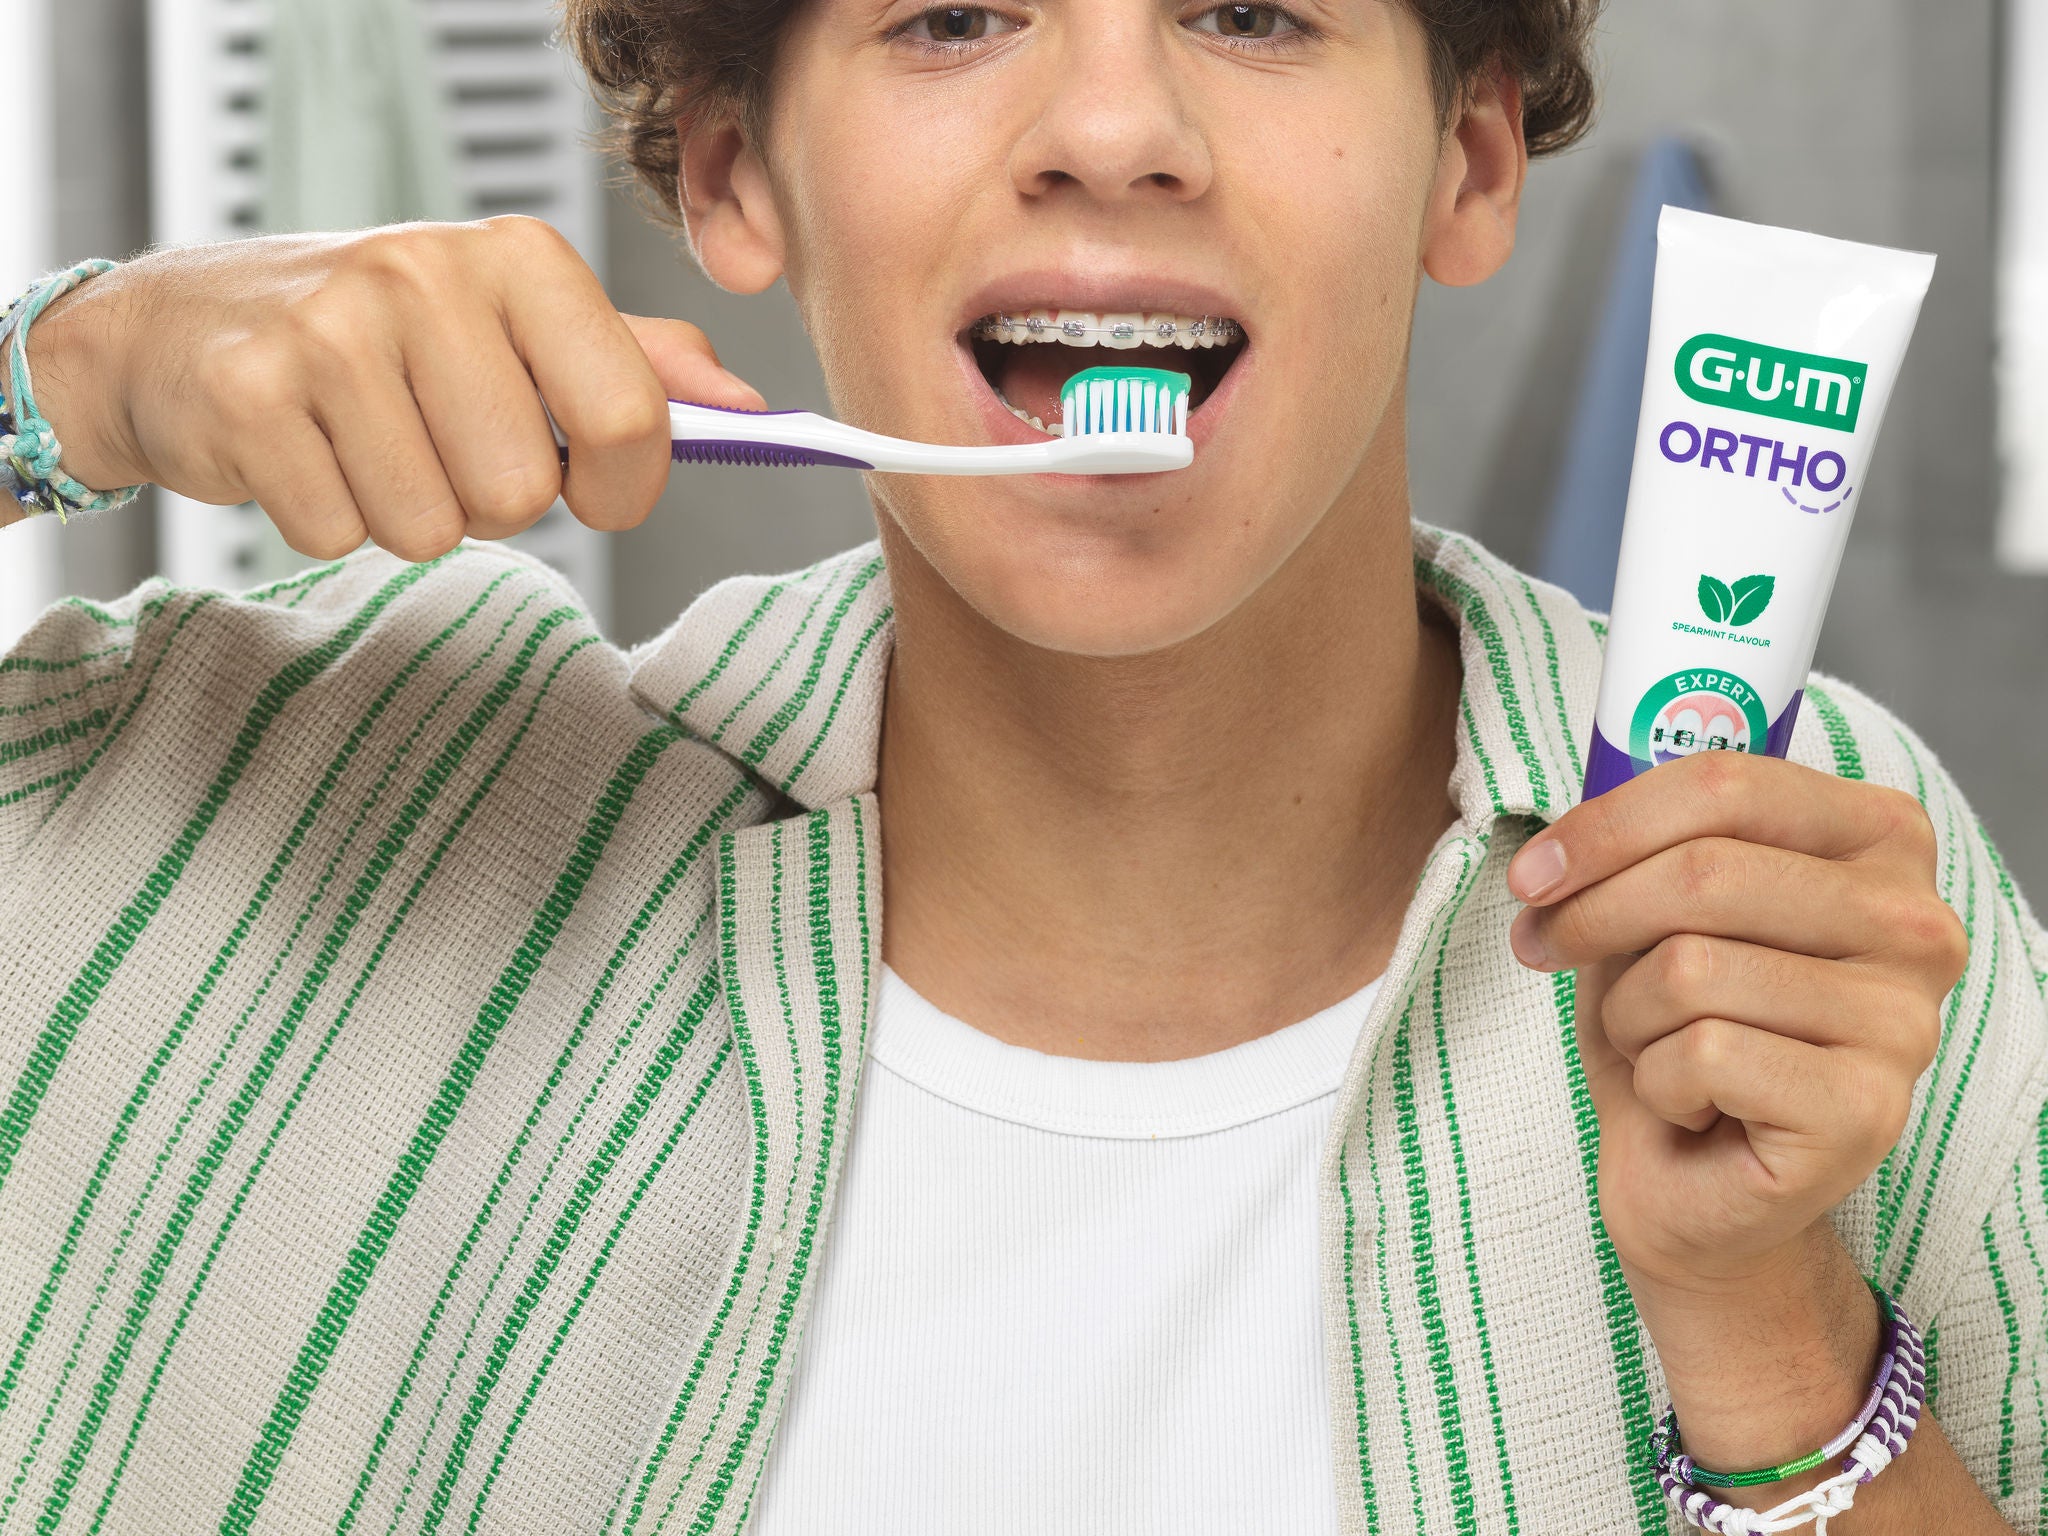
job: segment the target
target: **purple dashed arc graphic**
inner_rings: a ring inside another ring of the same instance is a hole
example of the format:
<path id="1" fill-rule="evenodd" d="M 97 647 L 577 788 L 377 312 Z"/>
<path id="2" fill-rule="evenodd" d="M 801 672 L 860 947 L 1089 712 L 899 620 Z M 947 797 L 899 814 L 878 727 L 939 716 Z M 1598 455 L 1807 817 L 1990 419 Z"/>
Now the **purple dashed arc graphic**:
<path id="1" fill-rule="evenodd" d="M 1675 465 L 1691 465 L 1778 485 L 1786 500 L 1803 511 L 1815 513 L 1837 510 L 1853 493 L 1853 487 L 1844 487 L 1849 474 L 1846 461 L 1838 452 L 1715 427 L 1703 428 L 1683 419 L 1670 422 L 1658 437 L 1662 456 Z M 1812 506 L 1793 496 L 1791 488 L 1807 489 L 1823 497 L 1841 492 L 1827 507 Z"/>

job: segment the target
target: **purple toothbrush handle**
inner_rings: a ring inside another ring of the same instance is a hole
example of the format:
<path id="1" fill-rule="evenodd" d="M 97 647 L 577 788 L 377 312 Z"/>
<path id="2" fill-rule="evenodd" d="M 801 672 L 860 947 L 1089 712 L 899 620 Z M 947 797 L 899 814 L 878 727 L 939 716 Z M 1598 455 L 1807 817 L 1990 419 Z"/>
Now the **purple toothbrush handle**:
<path id="1" fill-rule="evenodd" d="M 760 467 L 838 467 L 872 470 L 875 465 L 865 460 L 792 445 L 760 442 L 742 443 L 713 439 L 690 438 L 672 440 L 671 455 L 673 462 L 703 463 Z M 703 405 L 699 403 L 670 401 L 741 416 L 762 417 L 805 414 L 797 410 L 768 411 Z M 565 446 L 558 449 L 560 461 L 566 466 L 569 451 Z"/>
<path id="2" fill-rule="evenodd" d="M 673 441 L 671 450 L 672 460 L 682 462 L 773 467 L 841 467 L 867 470 L 875 467 L 872 463 L 856 458 L 788 445 L 689 439 Z"/>

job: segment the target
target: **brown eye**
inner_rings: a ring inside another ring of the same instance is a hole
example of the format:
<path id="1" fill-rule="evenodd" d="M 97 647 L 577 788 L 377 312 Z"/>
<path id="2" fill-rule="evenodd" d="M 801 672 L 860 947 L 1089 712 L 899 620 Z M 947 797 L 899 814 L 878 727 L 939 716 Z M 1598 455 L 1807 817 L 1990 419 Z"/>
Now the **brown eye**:
<path id="1" fill-rule="evenodd" d="M 987 34 L 989 19 L 988 12 L 978 8 L 957 7 L 934 10 L 925 14 L 919 21 L 929 40 L 941 42 L 956 42 L 976 40 Z"/>
<path id="2" fill-rule="evenodd" d="M 1299 41 L 1308 32 L 1284 6 L 1269 4 L 1233 4 L 1215 6 L 1196 17 L 1191 24 L 1195 30 L 1209 32 L 1229 40 L 1270 42 L 1277 46 L 1290 41 Z"/>
<path id="3" fill-rule="evenodd" d="M 966 46 L 1021 30 L 1024 23 L 1004 15 L 998 7 L 931 7 L 892 30 L 889 36 L 928 56 L 978 56 L 982 50 Z"/>
<path id="4" fill-rule="evenodd" d="M 1218 31 L 1224 36 L 1244 38 L 1264 38 L 1273 35 L 1278 18 L 1274 8 L 1264 5 L 1228 5 L 1217 8 Z"/>

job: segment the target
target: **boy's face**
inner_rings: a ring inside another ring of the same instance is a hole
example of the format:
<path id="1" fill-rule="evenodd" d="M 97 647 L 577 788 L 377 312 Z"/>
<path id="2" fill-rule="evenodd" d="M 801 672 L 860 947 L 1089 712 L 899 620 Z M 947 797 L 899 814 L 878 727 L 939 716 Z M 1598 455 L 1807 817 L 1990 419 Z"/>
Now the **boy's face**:
<path id="1" fill-rule="evenodd" d="M 1116 477 L 874 477 L 882 512 L 952 590 L 988 621 L 1024 641 L 1065 652 L 1117 656 L 1152 652 L 1210 628 L 1275 577 L 1327 518 L 1406 517 L 1399 401 L 1415 293 L 1425 266 L 1451 281 L 1475 281 L 1505 257 L 1521 173 L 1519 128 L 1496 101 L 1494 140 L 1441 132 L 1422 27 L 1392 0 L 1312 0 L 1285 8 L 1135 0 L 1061 0 L 933 10 L 917 0 L 814 0 L 791 21 L 776 59 L 765 156 L 742 150 L 730 169 L 734 208 L 692 222 L 698 250 L 715 279 L 746 288 L 786 271 L 843 418 L 888 434 L 957 445 L 1041 440 L 1004 399 L 1051 424 L 1066 377 L 1105 362 L 1174 368 L 1193 376 L 1193 467 L 1175 473 Z M 1242 339 L 1226 346 L 1119 349 L 976 339 L 977 321 L 1035 315 L 1097 327 L 1128 319 L 1155 339 L 1163 319 L 1182 337 L 1196 319 L 1235 321 Z M 1514 159 L 1509 193 L 1474 209 L 1473 181 L 1507 174 L 1486 157 Z"/>

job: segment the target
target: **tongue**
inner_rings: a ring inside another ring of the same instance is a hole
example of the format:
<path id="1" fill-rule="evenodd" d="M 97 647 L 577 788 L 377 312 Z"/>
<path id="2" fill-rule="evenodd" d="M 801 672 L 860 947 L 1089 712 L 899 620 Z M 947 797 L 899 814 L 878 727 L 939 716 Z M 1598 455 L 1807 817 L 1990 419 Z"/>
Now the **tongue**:
<path id="1" fill-rule="evenodd" d="M 1060 395 L 1065 382 L 1085 365 L 1096 349 L 1079 349 L 1056 344 L 1005 345 L 1001 351 L 994 383 L 1005 400 L 1048 425 L 1059 418 Z"/>
<path id="2" fill-rule="evenodd" d="M 1000 349 L 994 382 L 1004 399 L 1048 425 L 1060 418 L 1060 393 L 1068 380 L 1087 367 L 1107 365 L 1162 368 L 1185 372 L 1187 355 L 1182 349 L 1147 346 L 1136 348 L 1079 348 L 1053 343 L 1006 345 Z"/>

